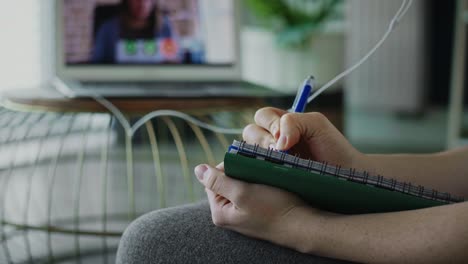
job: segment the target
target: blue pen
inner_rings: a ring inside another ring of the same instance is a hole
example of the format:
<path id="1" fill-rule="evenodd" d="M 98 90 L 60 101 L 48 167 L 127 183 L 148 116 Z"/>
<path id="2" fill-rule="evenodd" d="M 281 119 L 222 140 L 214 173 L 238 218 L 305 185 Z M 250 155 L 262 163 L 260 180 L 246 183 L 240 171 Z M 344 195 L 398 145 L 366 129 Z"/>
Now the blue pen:
<path id="1" fill-rule="evenodd" d="M 295 98 L 295 100 L 292 107 L 289 111 L 290 112 L 302 113 L 304 112 L 307 105 L 307 101 L 309 97 L 312 93 L 315 85 L 315 80 L 313 76 L 310 76 L 303 82 L 301 87 L 299 87 L 298 92 Z"/>

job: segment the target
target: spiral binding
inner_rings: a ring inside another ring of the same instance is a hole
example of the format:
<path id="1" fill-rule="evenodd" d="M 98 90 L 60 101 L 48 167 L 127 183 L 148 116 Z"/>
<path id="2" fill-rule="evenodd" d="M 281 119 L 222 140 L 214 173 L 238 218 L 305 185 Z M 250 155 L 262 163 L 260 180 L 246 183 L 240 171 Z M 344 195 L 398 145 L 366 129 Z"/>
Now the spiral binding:
<path id="1" fill-rule="evenodd" d="M 324 174 L 326 170 L 326 164 L 325 163 L 321 163 L 320 173 L 318 174 L 323 175 L 324 175 Z"/>
<path id="2" fill-rule="evenodd" d="M 300 167 L 300 163 L 299 165 L 300 160 L 299 156 L 295 155 L 297 156 L 294 156 L 294 160 L 292 165 L 294 166 L 292 167 Z"/>
<path id="3" fill-rule="evenodd" d="M 229 149 L 229 152 L 253 158 L 261 159 L 280 164 L 287 165 L 291 167 L 317 173 L 321 175 L 330 176 L 349 181 L 370 185 L 376 187 L 394 191 L 398 191 L 407 194 L 428 199 L 439 201 L 446 203 L 456 203 L 465 201 L 465 199 L 460 197 L 454 196 L 450 194 L 427 189 L 420 185 L 416 186 L 406 182 L 400 182 L 391 178 L 386 178 L 381 175 L 372 176 L 366 171 L 357 171 L 355 168 L 345 169 L 340 166 L 333 166 L 326 162 L 319 162 L 308 159 L 303 159 L 298 156 L 291 155 L 271 148 L 266 149 L 256 145 L 252 145 L 248 144 L 244 141 L 234 141 L 232 145 Z"/>
<path id="4" fill-rule="evenodd" d="M 356 172 L 357 171 L 353 168 L 350 168 L 349 179 L 350 181 L 354 181 L 355 176 Z"/>
<path id="5" fill-rule="evenodd" d="M 368 184 L 369 175 L 370 174 L 366 171 L 363 172 L 364 178 L 364 183 L 363 181 L 364 184 Z"/>
<path id="6" fill-rule="evenodd" d="M 339 166 L 334 167 L 336 168 L 334 176 L 335 175 L 337 178 L 339 174 L 340 174 L 341 170 L 341 168 L 343 167 Z"/>

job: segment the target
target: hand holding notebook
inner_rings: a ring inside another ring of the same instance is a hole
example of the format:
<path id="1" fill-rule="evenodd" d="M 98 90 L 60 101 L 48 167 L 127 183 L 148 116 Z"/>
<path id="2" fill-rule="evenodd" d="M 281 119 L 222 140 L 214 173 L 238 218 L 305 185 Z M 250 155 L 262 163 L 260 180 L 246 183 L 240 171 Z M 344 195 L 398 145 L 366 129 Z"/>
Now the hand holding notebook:
<path id="1" fill-rule="evenodd" d="M 283 240 L 283 238 L 271 237 L 278 234 L 276 228 L 286 221 L 286 213 L 298 207 L 307 207 L 306 203 L 296 195 L 284 190 L 263 185 L 249 184 L 243 181 L 237 180 L 224 174 L 224 166 L 220 164 L 216 169 L 202 164 L 196 168 L 195 172 L 198 178 L 206 188 L 207 195 L 210 201 L 212 214 L 215 224 L 222 226 L 227 225 L 234 227 L 239 227 L 239 232 L 246 231 L 258 238 L 274 241 Z M 244 131 L 243 138 L 249 142 L 262 142 L 263 146 L 275 145 L 278 139 L 280 124 L 283 129 L 283 134 L 290 133 L 291 139 L 287 141 L 284 149 L 289 149 L 290 153 L 298 153 L 340 161 L 345 164 L 352 164 L 347 162 L 353 154 L 359 154 L 344 138 L 334 126 L 322 114 L 307 114 L 308 120 L 304 120 L 301 115 L 274 108 L 265 108 L 258 111 L 255 116 L 256 124 L 249 125 Z M 296 122 L 305 122 L 311 124 L 311 128 L 297 126 Z M 315 209 L 318 218 L 327 213 Z M 315 141 L 314 135 L 318 135 L 323 144 L 319 145 L 320 141 Z M 291 143 L 297 146 L 291 148 Z M 309 137 L 312 141 L 304 140 Z"/>
<path id="2" fill-rule="evenodd" d="M 211 209 L 213 221 L 217 226 L 231 226 L 234 230 L 242 233 L 246 232 L 257 238 L 272 241 L 284 239 L 278 233 L 278 228 L 285 224 L 287 212 L 294 208 L 305 207 L 306 203 L 295 195 L 289 192 L 279 189 L 263 185 L 249 184 L 224 175 L 223 163 L 214 168 L 206 165 L 200 165 L 195 168 L 195 173 L 199 181 L 205 186 Z"/>
<path id="3" fill-rule="evenodd" d="M 415 203 L 406 200 L 406 195 L 401 196 L 392 191 L 397 190 L 416 196 L 423 196 L 448 203 L 452 202 L 453 195 L 445 194 L 441 195 L 438 191 L 431 190 L 433 178 L 427 173 L 427 177 L 422 177 L 415 182 L 409 184 L 410 178 L 406 175 L 414 175 L 414 169 L 408 169 L 408 164 L 402 164 L 408 173 L 402 172 L 396 180 L 378 175 L 373 176 L 366 172 L 360 172 L 367 168 L 374 168 L 370 158 L 356 150 L 323 115 L 316 113 L 299 114 L 283 112 L 273 108 L 265 108 L 258 111 L 255 117 L 256 124 L 248 126 L 245 130 L 243 136 L 247 143 L 253 144 L 260 142 L 255 149 L 251 146 L 234 150 L 234 153 L 249 156 L 254 159 L 236 158 L 228 153 L 225 158 L 227 174 L 232 177 L 255 183 L 266 184 L 285 189 L 297 194 L 312 204 L 328 210 L 340 212 L 355 213 L 377 212 L 414 209 L 443 204 L 419 200 L 414 197 L 407 197 Z M 297 156 L 308 157 L 310 161 L 296 159 L 291 156 L 273 151 L 274 147 L 281 150 L 290 149 L 289 153 Z M 394 161 L 391 166 L 386 168 L 377 168 L 381 171 L 402 171 Z M 304 172 L 337 177 L 312 177 Z M 355 182 L 351 184 L 333 180 L 339 178 Z M 303 167 L 295 165 L 300 162 L 305 163 Z M 278 162 L 286 168 L 278 169 Z M 381 189 L 369 188 L 370 184 Z M 326 161 L 326 163 L 319 163 L 313 161 Z M 319 168 L 311 168 L 312 163 Z M 266 161 L 253 161 L 259 158 Z M 276 145 L 270 141 L 277 141 Z M 330 167 L 329 164 L 338 164 Z M 303 169 L 297 172 L 296 168 Z M 421 184 L 427 185 L 424 189 Z M 358 181 L 362 186 L 356 185 Z M 331 181 L 326 183 L 322 180 Z"/>
<path id="4" fill-rule="evenodd" d="M 206 167 L 208 172 L 205 177 L 200 178 L 200 165 L 196 170 L 197 175 L 207 191 L 214 224 L 239 232 L 246 235 L 266 240 L 304 252 L 319 254 L 312 249 L 318 245 L 328 252 L 320 251 L 320 254 L 360 261 L 371 261 L 366 252 L 376 252 L 392 241 L 401 246 L 395 247 L 396 257 L 405 249 L 424 247 L 425 238 L 439 234 L 444 235 L 444 229 L 439 231 L 433 228 L 440 225 L 440 218 L 447 213 L 459 219 L 466 210 L 466 202 L 448 206 L 439 206 L 427 209 L 397 212 L 388 214 L 370 214 L 351 216 L 333 215 L 305 204 L 289 192 L 261 184 L 253 184 L 226 176 L 224 170 Z M 468 175 L 468 168 L 464 165 L 468 150 L 463 151 L 453 151 L 441 154 L 425 156 L 417 156 L 415 160 L 408 156 L 388 156 L 376 157 L 382 160 L 386 158 L 391 161 L 391 169 L 400 166 L 398 175 L 420 175 L 412 173 L 412 169 L 427 168 L 426 177 L 418 177 L 426 186 L 439 187 L 429 173 L 434 171 L 436 176 L 443 175 L 443 183 L 447 183 L 441 190 L 460 195 L 468 194 L 468 181 L 464 175 Z M 315 156 L 317 160 L 338 159 L 337 164 L 348 162 L 350 168 L 358 164 L 371 165 L 369 156 L 358 153 L 357 160 L 350 150 L 349 144 L 340 133 L 333 134 L 334 128 L 329 129 L 327 119 L 312 124 L 315 129 L 306 128 L 301 124 L 295 124 L 297 130 L 302 131 L 306 138 L 301 138 L 295 146 L 288 151 L 292 154 L 311 155 L 325 155 L 329 158 Z M 275 122 L 269 124 L 261 112 L 272 112 L 281 117 L 287 113 L 272 108 L 260 110 L 256 116 L 256 124 L 248 127 L 244 132 L 244 139 L 259 143 L 265 148 L 277 142 L 279 132 L 275 134 Z M 257 160 L 240 154 L 226 154 L 226 174 L 230 174 L 227 169 L 229 165 L 240 175 L 253 175 L 248 170 L 257 165 Z M 415 186 L 401 185 L 396 181 L 386 182 L 380 177 L 370 179 L 383 187 L 396 188 L 419 195 L 418 190 Z M 310 166 L 320 173 L 327 173 L 331 176 L 342 175 L 344 171 L 323 162 L 304 165 Z M 258 145 L 254 146 L 243 143 L 242 152 L 269 157 L 274 156 L 271 151 L 260 149 Z M 424 189 L 423 195 L 435 196 L 428 200 L 437 202 L 443 201 L 456 202 L 463 200 L 445 194 L 425 192 L 429 189 Z M 278 161 L 286 160 L 291 164 L 302 164 L 299 159 L 287 160 L 285 152 L 274 152 Z M 286 180 L 291 179 L 288 174 L 276 175 L 277 167 L 273 173 L 254 173 L 254 177 L 282 176 Z M 362 246 L 353 239 L 364 236 L 369 245 L 375 245 L 374 249 Z M 365 180 L 367 174 L 360 174 L 353 170 L 347 170 L 345 176 L 359 175 L 355 180 Z M 419 239 L 410 245 L 400 239 L 412 238 L 417 227 Z M 439 173 L 436 167 L 448 168 L 453 167 L 459 169 L 448 174 Z M 335 246 L 345 241 L 349 245 L 357 245 L 351 251 Z M 303 142 L 313 142 L 313 137 L 322 137 L 315 149 Z M 311 124 L 307 118 L 316 114 L 309 113 L 298 119 Z M 450 236 L 455 248 L 461 241 L 455 236 Z M 287 124 L 291 117 L 282 118 L 278 123 L 282 125 Z M 387 234 L 384 241 L 377 240 L 383 234 Z M 393 238 L 391 234 L 400 234 L 403 236 Z M 434 251 L 424 256 L 431 256 L 438 253 Z M 460 231 L 461 226 L 449 226 Z M 442 240 L 444 249 L 449 242 Z M 241 160 L 242 168 L 235 165 Z M 411 173 L 404 174 L 404 169 L 408 169 Z M 289 205 L 278 208 L 278 204 Z M 410 163 L 400 162 L 411 159 Z M 286 131 L 283 125 L 281 133 Z M 445 165 L 448 159 L 452 163 Z M 250 165 L 245 166 L 246 159 Z M 315 238 L 325 238 L 319 241 Z"/>

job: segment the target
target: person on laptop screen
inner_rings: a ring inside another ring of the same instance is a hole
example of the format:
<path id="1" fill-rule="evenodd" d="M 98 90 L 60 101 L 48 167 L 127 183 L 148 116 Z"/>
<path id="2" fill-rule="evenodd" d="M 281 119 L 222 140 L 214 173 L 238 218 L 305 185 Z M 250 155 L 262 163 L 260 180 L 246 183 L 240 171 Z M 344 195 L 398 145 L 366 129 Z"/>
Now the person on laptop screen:
<path id="1" fill-rule="evenodd" d="M 181 10 L 183 7 L 171 5 L 170 1 L 142 0 L 123 0 L 120 5 L 120 11 L 113 17 L 107 20 L 100 25 L 95 36 L 94 47 L 92 58 L 92 62 L 97 64 L 108 63 L 112 64 L 117 63 L 124 64 L 147 63 L 165 63 L 174 64 L 203 63 L 203 52 L 191 29 L 194 25 L 194 18 L 190 13 L 185 10 Z M 189 20 L 179 23 L 176 28 L 172 22 L 175 18 L 182 20 Z"/>

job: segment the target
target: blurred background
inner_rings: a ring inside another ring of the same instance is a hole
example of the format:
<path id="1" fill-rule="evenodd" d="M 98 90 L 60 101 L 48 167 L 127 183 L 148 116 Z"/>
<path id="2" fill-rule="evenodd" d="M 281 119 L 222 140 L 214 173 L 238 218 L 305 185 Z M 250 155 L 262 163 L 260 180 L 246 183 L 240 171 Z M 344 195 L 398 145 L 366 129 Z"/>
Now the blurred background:
<path id="1" fill-rule="evenodd" d="M 214 164 L 221 161 L 229 143 L 240 136 L 228 136 L 203 130 L 188 122 L 168 117 L 156 118 L 146 124 L 130 138 L 112 115 L 98 111 L 73 109 L 62 113 L 56 109 L 43 107 L 39 110 L 0 108 L 0 241 L 0 263 L 36 263 L 36 257 L 43 262 L 76 263 L 112 263 L 120 234 L 135 217 L 153 210 L 204 199 L 203 189 L 193 182 L 192 167 L 203 162 Z M 468 115 L 466 111 L 466 25 L 468 21 L 467 0 L 414 0 L 411 8 L 397 29 L 371 59 L 350 75 L 329 89 L 310 104 L 306 111 L 322 111 L 356 148 L 366 153 L 422 153 L 435 152 L 468 144 Z M 188 96 L 176 106 L 205 121 L 227 127 L 241 127 L 250 122 L 257 105 L 270 105 L 282 108 L 290 108 L 298 86 L 309 74 L 314 75 L 319 86 L 324 84 L 360 59 L 383 35 L 402 1 L 366 0 L 233 0 L 241 4 L 240 52 L 235 59 L 217 49 L 218 61 L 241 60 L 242 80 L 281 95 L 255 99 L 241 98 L 234 101 L 220 98 L 203 101 Z M 56 15 L 54 0 L 2 1 L 0 12 L 0 92 L 29 97 L 30 102 L 36 103 L 55 76 L 57 47 L 55 43 L 57 23 L 61 21 Z M 67 46 L 67 60 L 78 63 L 91 57 L 92 30 L 88 19 L 78 20 L 66 29 L 73 32 L 74 43 Z M 70 4 L 67 15 L 76 18 L 85 17 L 91 6 L 117 4 L 118 0 L 62 0 Z M 195 64 L 210 59 L 194 41 L 190 61 Z M 192 37 L 200 33 L 197 28 L 188 29 L 181 23 L 181 32 Z M 144 104 L 141 112 L 149 112 L 156 103 L 150 101 Z M 226 41 L 229 32 L 217 31 L 215 38 Z M 120 104 L 128 109 L 138 106 L 138 102 L 126 101 Z M 226 3 L 230 0 L 199 0 L 204 3 Z M 16 106 L 2 96 L 3 107 Z M 159 108 L 171 106 L 164 101 L 157 101 Z M 73 105 L 74 100 L 62 102 L 62 107 Z M 193 3 L 197 1 L 172 1 L 166 3 Z M 182 13 L 176 20 L 187 19 L 187 13 Z"/>
<path id="2" fill-rule="evenodd" d="M 460 56 L 454 48 L 455 16 L 456 1 L 423 1 L 417 0 L 398 29 L 372 59 L 345 80 L 331 89 L 327 94 L 336 94 L 337 99 L 331 99 L 331 104 L 343 111 L 343 132 L 356 146 L 364 151 L 383 152 L 415 151 L 421 152 L 442 150 L 447 147 L 448 113 L 453 57 Z M 267 1 L 246 0 L 243 7 L 242 43 L 243 75 L 246 80 L 263 84 L 273 89 L 294 93 L 298 83 L 309 74 L 314 74 L 320 84 L 326 82 L 369 50 L 384 32 L 391 17 L 400 5 L 400 1 L 349 0 L 345 1 L 280 1 L 291 7 L 287 10 Z M 6 90 L 36 87 L 41 83 L 49 81 L 54 71 L 54 16 L 53 1 L 22 0 L 4 2 L 0 15 L 2 30 L 0 56 L 0 69 L 3 74 L 0 80 L 0 89 Z M 306 2 L 307 8 L 297 8 Z M 301 19 L 287 19 L 300 15 Z M 312 103 L 310 110 L 315 109 Z"/>

